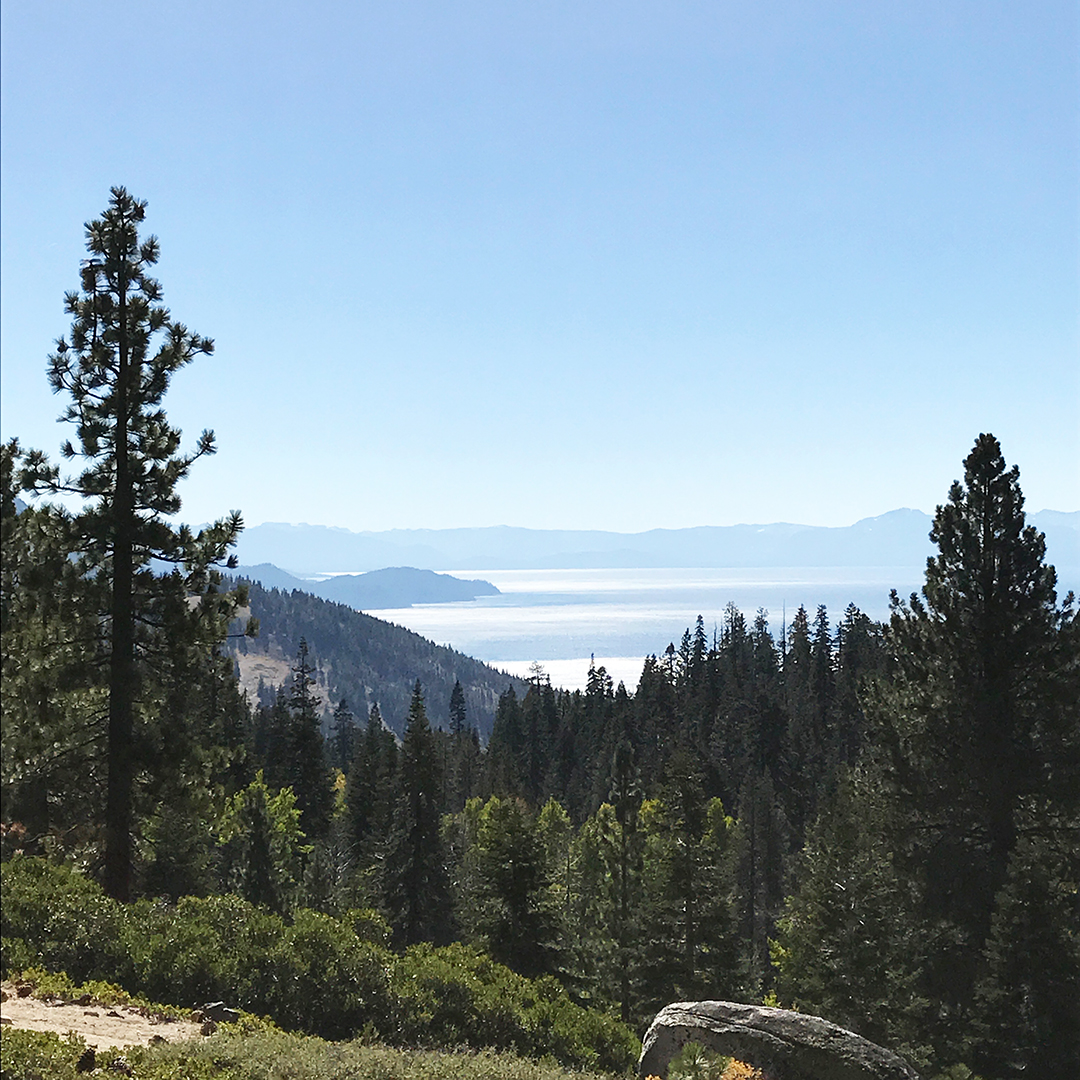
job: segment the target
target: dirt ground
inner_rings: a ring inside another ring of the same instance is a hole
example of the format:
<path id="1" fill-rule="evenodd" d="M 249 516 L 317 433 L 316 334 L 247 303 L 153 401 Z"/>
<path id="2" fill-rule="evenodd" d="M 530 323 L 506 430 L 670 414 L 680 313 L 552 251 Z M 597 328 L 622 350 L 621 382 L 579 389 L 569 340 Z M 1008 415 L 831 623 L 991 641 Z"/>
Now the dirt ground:
<path id="1" fill-rule="evenodd" d="M 65 1002 L 58 999 L 43 999 L 32 996 L 20 997 L 14 985 L 4 982 L 2 986 L 4 999 L 0 1004 L 3 1026 L 55 1032 L 61 1036 L 73 1031 L 84 1038 L 88 1046 L 96 1050 L 149 1044 L 157 1037 L 169 1042 L 176 1042 L 200 1036 L 200 1025 L 183 1021 L 169 1020 L 153 1016 L 134 1006 L 105 1006 L 91 1003 L 83 1004 Z"/>

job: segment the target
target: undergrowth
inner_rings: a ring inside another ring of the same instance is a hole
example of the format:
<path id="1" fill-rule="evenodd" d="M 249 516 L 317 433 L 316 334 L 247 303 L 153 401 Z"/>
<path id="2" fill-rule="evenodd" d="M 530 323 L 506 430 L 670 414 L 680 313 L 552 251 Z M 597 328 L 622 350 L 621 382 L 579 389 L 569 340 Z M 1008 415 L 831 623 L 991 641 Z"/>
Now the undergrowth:
<path id="1" fill-rule="evenodd" d="M 2 968 L 5 973 L 35 969 L 35 978 L 62 971 L 78 983 L 95 980 L 109 986 L 102 993 L 122 992 L 185 1008 L 216 1000 L 272 1020 L 283 1028 L 342 1042 L 359 1036 L 400 1047 L 507 1051 L 524 1058 L 550 1058 L 570 1068 L 625 1072 L 635 1064 L 641 1046 L 632 1031 L 610 1015 L 578 1007 L 557 980 L 549 976 L 533 980 L 520 976 L 473 948 L 457 944 L 440 948 L 420 944 L 399 955 L 382 944 L 378 915 L 359 911 L 340 919 L 302 908 L 289 921 L 234 896 L 188 897 L 175 905 L 145 900 L 124 906 L 108 898 L 96 883 L 70 869 L 18 855 L 2 864 Z"/>
<path id="2" fill-rule="evenodd" d="M 259 1030 L 225 1030 L 198 1042 L 99 1051 L 93 1064 L 105 1075 L 124 1075 L 116 1067 L 120 1057 L 137 1080 L 359 1080 L 591 1080 L 601 1080 L 601 1074 L 569 1072 L 553 1063 L 530 1061 L 507 1052 L 487 1051 L 472 1052 L 412 1051 L 353 1041 L 340 1044 L 266 1028 Z M 4 1080 L 83 1080 L 77 1066 L 87 1047 L 81 1039 L 7 1028 L 0 1046 L 0 1072 Z"/>

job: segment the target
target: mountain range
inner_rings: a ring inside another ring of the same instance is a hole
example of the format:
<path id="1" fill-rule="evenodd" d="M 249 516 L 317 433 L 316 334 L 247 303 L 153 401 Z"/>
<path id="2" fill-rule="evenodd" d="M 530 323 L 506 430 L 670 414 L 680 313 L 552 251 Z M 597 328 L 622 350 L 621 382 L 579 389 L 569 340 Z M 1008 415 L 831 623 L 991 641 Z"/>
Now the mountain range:
<path id="1" fill-rule="evenodd" d="M 933 517 L 915 509 L 899 509 L 843 527 L 810 526 L 785 523 L 662 529 L 637 533 L 573 530 L 545 530 L 507 527 L 440 529 L 400 529 L 378 532 L 358 532 L 322 525 L 266 523 L 246 529 L 237 548 L 240 561 L 249 566 L 267 562 L 299 574 L 366 571 L 389 567 L 411 567 L 430 570 L 458 570 L 688 567 L 867 566 L 922 566 L 935 549 L 928 538 Z M 1048 560 L 1056 565 L 1063 580 L 1080 578 L 1080 512 L 1042 511 L 1028 515 L 1028 521 L 1046 534 Z"/>

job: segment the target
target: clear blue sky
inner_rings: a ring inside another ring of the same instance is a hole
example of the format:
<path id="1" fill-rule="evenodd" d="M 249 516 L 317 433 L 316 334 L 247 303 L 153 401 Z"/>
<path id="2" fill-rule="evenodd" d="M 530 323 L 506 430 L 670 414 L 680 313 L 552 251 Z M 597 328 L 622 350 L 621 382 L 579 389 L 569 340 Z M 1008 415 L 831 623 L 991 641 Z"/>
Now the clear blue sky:
<path id="1" fill-rule="evenodd" d="M 2 433 L 54 453 L 63 435 L 43 369 L 53 340 L 68 329 L 61 294 L 76 285 L 84 222 L 100 212 L 114 183 L 149 201 L 148 226 L 163 244 L 159 274 L 173 315 L 217 341 L 217 353 L 178 376 L 166 405 L 189 439 L 215 428 L 221 451 L 184 485 L 184 519 L 200 523 L 236 506 L 249 521 L 308 521 L 357 529 L 498 524 L 625 529 L 782 520 L 841 525 L 903 505 L 933 510 L 979 431 L 992 430 L 1021 470 L 1029 509 L 1080 507 L 1080 339 L 1078 335 L 1078 21 L 1075 0 L 588 2 L 139 2 L 39 0 L 2 5 Z"/>

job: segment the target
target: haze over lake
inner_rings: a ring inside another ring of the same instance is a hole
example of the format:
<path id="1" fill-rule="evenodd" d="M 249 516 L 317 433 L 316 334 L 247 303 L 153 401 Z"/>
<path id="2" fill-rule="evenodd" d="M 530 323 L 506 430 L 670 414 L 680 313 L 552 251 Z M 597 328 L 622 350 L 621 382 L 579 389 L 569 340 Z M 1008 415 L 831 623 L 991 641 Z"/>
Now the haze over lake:
<path id="1" fill-rule="evenodd" d="M 922 587 L 922 567 L 880 567 L 706 568 L 474 570 L 472 574 L 496 584 L 501 594 L 464 602 L 432 604 L 377 611 L 378 616 L 516 674 L 527 675 L 530 662 L 540 662 L 555 684 L 570 688 L 585 685 L 590 656 L 633 690 L 645 655 L 662 652 L 702 615 L 708 635 L 722 625 L 724 606 L 733 601 L 751 622 L 760 606 L 767 609 L 772 632 L 779 637 L 786 614 L 788 624 L 801 603 L 813 617 L 818 604 L 826 604 L 832 626 L 851 602 L 875 620 L 887 619 L 889 591 L 895 587 L 903 597 Z"/>

